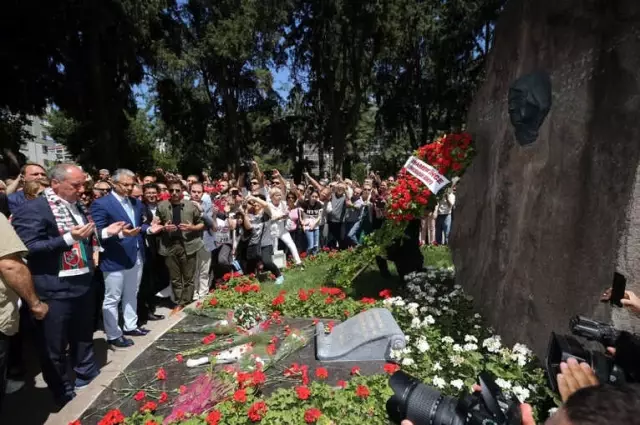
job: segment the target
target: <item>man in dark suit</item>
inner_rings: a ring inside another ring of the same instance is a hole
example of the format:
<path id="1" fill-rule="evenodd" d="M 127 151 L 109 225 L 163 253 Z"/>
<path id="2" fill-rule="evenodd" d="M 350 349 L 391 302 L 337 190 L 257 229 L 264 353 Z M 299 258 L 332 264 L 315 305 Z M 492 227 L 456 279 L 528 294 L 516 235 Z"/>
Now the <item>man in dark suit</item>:
<path id="1" fill-rule="evenodd" d="M 104 274 L 105 284 L 105 296 L 103 304 L 103 314 L 104 328 L 109 344 L 119 348 L 125 348 L 133 345 L 133 341 L 123 336 L 142 336 L 147 334 L 148 330 L 138 327 L 137 304 L 137 296 L 142 274 L 145 255 L 145 242 L 142 234 L 152 234 L 161 231 L 164 226 L 154 223 L 145 223 L 144 220 L 141 202 L 130 196 L 135 184 L 135 175 L 131 170 L 119 169 L 113 175 L 113 189 L 111 193 L 93 202 L 91 206 L 91 213 L 97 229 L 103 237 L 102 246 L 104 250 L 100 259 L 100 267 Z M 102 231 L 115 223 L 124 222 L 122 230 L 116 234 L 102 235 Z M 123 331 L 118 324 L 118 305 L 122 302 L 124 321 Z"/>
<path id="2" fill-rule="evenodd" d="M 35 343 L 39 354 L 44 378 L 58 405 L 64 405 L 75 396 L 75 389 L 88 385 L 100 372 L 94 356 L 93 339 L 93 298 L 95 294 L 91 284 L 95 265 L 92 258 L 95 245 L 95 228 L 79 200 L 79 194 L 83 189 L 85 175 L 80 168 L 72 164 L 55 165 L 51 172 L 51 187 L 46 189 L 43 196 L 22 204 L 14 211 L 12 223 L 16 231 L 28 249 L 28 264 L 38 296 L 49 305 L 49 313 L 44 320 L 34 322 Z M 74 386 L 68 373 L 67 346 L 71 355 L 71 364 L 75 369 L 76 378 Z M 124 224 L 114 224 L 104 229 L 104 234 L 120 232 Z"/>
<path id="3" fill-rule="evenodd" d="M 155 310 L 157 303 L 156 293 L 166 287 L 169 283 L 168 272 L 162 258 L 158 253 L 158 239 L 157 235 L 146 235 L 145 240 L 145 260 L 143 268 L 142 279 L 138 296 L 138 322 L 140 326 L 148 321 L 162 320 L 165 316 L 155 314 Z M 145 223 L 150 224 L 155 220 L 157 221 L 156 215 L 159 190 L 155 183 L 148 183 L 143 186 L 143 201 L 142 206 Z"/>

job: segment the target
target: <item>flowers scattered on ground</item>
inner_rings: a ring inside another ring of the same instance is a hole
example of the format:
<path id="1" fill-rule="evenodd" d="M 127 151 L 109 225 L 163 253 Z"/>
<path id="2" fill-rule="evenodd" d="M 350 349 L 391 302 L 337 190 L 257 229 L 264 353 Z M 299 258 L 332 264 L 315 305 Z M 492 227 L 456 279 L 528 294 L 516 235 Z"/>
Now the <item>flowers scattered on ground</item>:
<path id="1" fill-rule="evenodd" d="M 341 289 L 330 287 L 274 292 L 265 291 L 254 278 L 229 277 L 224 288 L 215 289 L 209 296 L 217 302 L 204 301 L 199 308 L 205 311 L 212 309 L 233 309 L 235 316 L 244 314 L 247 324 L 281 323 L 284 316 L 345 319 L 369 308 L 380 307 L 389 309 L 406 335 L 407 344 L 404 349 L 392 352 L 393 361 L 380 366 L 379 373 L 363 377 L 359 364 L 352 367 L 349 380 L 337 380 L 324 366 L 309 369 L 308 365 L 293 363 L 278 372 L 267 372 L 265 368 L 272 366 L 269 357 L 275 358 L 286 341 L 304 340 L 297 330 L 284 327 L 284 336 L 273 336 L 266 347 L 272 346 L 273 353 L 267 353 L 264 360 L 254 361 L 249 369 L 242 361 L 237 366 L 225 366 L 224 372 L 206 373 L 188 388 L 183 386 L 173 405 L 171 415 L 164 418 L 154 416 L 157 409 L 169 400 L 167 393 L 151 400 L 143 390 L 135 394 L 139 411 L 125 420 L 136 419 L 126 424 L 149 425 L 144 421 L 154 421 L 158 424 L 181 423 L 196 425 L 310 423 L 327 424 L 356 423 L 387 424 L 385 404 L 391 393 L 388 383 L 388 376 L 401 369 L 447 395 L 460 396 L 468 394 L 480 371 L 487 370 L 497 376 L 496 383 L 506 394 L 537 407 L 548 407 L 543 371 L 535 365 L 531 351 L 524 345 L 505 346 L 500 338 L 484 326 L 480 316 L 473 312 L 471 300 L 453 280 L 453 268 L 429 268 L 424 272 L 409 275 L 402 293 L 393 293 L 388 290 L 381 291 L 377 298 L 352 299 Z M 290 387 L 277 389 L 267 397 L 261 396 L 261 389 L 272 379 L 290 380 Z M 101 425 L 124 423 L 125 419 L 119 411 L 112 411 L 102 419 Z M 166 372 L 158 368 L 156 379 L 166 380 Z M 323 318 L 327 332 L 331 329 L 332 321 Z"/>

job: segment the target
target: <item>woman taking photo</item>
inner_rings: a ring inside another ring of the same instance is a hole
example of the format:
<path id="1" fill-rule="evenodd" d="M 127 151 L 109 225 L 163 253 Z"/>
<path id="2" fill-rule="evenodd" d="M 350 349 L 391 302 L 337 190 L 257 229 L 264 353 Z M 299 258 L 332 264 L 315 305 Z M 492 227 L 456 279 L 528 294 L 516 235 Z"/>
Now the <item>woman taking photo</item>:
<path id="1" fill-rule="evenodd" d="M 280 240 L 285 244 L 293 258 L 296 266 L 301 266 L 302 264 L 297 248 L 289 232 L 292 225 L 290 222 L 289 213 L 289 209 L 287 205 L 283 200 L 282 192 L 278 187 L 270 190 L 269 194 L 271 202 L 269 204 L 272 215 L 272 221 L 271 232 L 274 238 Z"/>
<path id="2" fill-rule="evenodd" d="M 319 201 L 319 195 L 317 191 L 313 191 L 310 195 L 308 200 L 301 202 L 300 206 L 302 210 L 302 222 L 307 240 L 307 251 L 309 255 L 313 255 L 317 254 L 319 250 L 320 230 L 320 224 L 322 221 L 322 217 L 324 204 Z"/>
<path id="3" fill-rule="evenodd" d="M 245 274 L 255 273 L 259 262 L 262 261 L 264 269 L 274 274 L 276 278 L 275 284 L 280 285 L 285 281 L 279 269 L 275 264 L 272 257 L 274 251 L 273 247 L 274 239 L 270 230 L 271 213 L 270 206 L 263 195 L 259 194 L 258 196 L 246 196 L 247 206 L 246 210 L 240 210 L 236 213 L 236 217 L 242 221 L 243 232 L 243 242 L 245 245 L 243 256 L 244 263 L 243 268 Z"/>

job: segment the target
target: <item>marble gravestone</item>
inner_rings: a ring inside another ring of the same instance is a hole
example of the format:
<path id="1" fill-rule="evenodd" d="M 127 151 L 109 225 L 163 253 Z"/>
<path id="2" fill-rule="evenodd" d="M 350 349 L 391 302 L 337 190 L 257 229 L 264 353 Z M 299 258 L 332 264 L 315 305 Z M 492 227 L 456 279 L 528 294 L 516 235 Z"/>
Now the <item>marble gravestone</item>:
<path id="1" fill-rule="evenodd" d="M 611 322 L 624 329 L 640 331 L 640 322 L 625 311 L 599 302 L 600 295 L 610 286 L 615 270 L 627 277 L 628 289 L 640 292 L 640 0 L 510 0 L 505 6 L 496 26 L 494 44 L 485 64 L 486 79 L 476 94 L 469 111 L 467 129 L 475 139 L 477 155 L 458 186 L 451 241 L 457 280 L 474 299 L 476 307 L 509 345 L 518 342 L 529 344 L 540 358 L 544 358 L 550 331 L 567 332 L 571 315 L 580 314 Z M 523 76 L 539 70 L 549 74 L 552 85 L 552 106 L 535 140 L 524 147 L 517 142 L 509 117 L 508 102 L 509 85 Z"/>
<path id="2" fill-rule="evenodd" d="M 325 334 L 325 328 L 322 322 L 316 324 L 315 346 L 317 359 L 324 362 L 339 361 L 391 361 L 390 353 L 392 349 L 397 350 L 403 349 L 406 344 L 405 336 L 389 310 L 382 308 L 375 308 L 360 313 L 334 327 L 330 334 Z"/>

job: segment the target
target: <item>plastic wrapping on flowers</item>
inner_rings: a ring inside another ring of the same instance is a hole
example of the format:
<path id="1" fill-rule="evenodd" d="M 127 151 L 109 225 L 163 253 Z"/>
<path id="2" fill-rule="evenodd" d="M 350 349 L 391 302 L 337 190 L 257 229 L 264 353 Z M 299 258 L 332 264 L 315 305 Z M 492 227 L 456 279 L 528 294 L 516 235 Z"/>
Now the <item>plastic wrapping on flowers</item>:
<path id="1" fill-rule="evenodd" d="M 334 263 L 329 274 L 331 283 L 343 288 L 348 288 L 359 275 L 364 270 L 374 262 L 376 256 L 385 255 L 387 248 L 403 236 L 407 225 L 410 221 L 424 217 L 429 211 L 433 211 L 439 201 L 447 192 L 450 186 L 444 187 L 435 195 L 417 178 L 404 168 L 399 171 L 395 184 L 391 188 L 388 195 L 385 224 L 368 237 L 360 247 L 343 255 Z M 475 153 L 470 133 L 454 133 L 441 137 L 433 142 L 422 146 L 414 152 L 414 156 L 432 166 L 441 174 L 451 181 L 455 178 L 460 178 L 471 163 Z"/>

